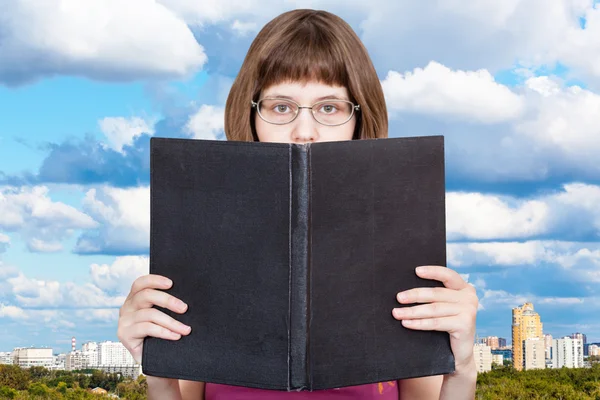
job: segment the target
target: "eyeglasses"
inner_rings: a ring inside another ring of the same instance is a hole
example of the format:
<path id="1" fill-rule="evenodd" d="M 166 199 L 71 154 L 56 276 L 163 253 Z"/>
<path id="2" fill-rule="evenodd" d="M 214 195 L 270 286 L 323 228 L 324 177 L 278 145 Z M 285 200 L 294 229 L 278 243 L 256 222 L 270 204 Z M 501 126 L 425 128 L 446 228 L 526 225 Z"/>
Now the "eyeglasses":
<path id="1" fill-rule="evenodd" d="M 301 108 L 310 109 L 314 119 L 319 123 L 328 126 L 335 126 L 342 125 L 349 121 L 353 116 L 355 111 L 360 111 L 360 105 L 356 105 L 350 101 L 334 99 L 320 101 L 314 104 L 310 107 L 302 107 L 293 100 L 278 98 L 263 98 L 257 102 L 251 101 L 252 107 L 257 109 L 259 117 L 270 124 L 282 125 L 290 123 L 296 119 Z"/>

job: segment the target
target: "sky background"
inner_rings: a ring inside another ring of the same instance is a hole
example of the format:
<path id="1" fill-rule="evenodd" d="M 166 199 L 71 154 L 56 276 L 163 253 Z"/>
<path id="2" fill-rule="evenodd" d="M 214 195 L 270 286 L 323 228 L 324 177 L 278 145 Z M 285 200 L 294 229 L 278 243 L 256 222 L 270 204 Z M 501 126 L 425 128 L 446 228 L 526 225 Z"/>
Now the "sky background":
<path id="1" fill-rule="evenodd" d="M 315 8 L 329 10 L 348 21 L 367 47 L 384 88 L 390 119 L 390 136 L 446 135 L 448 266 L 462 273 L 476 287 L 481 302 L 476 333 L 510 338 L 511 308 L 530 300 L 541 315 L 544 331 L 556 337 L 578 332 L 587 333 L 589 343 L 600 339 L 600 4 L 590 0 L 421 1 L 307 1 L 87 0 L 48 0 L 44 1 L 4 0 L 0 20 L 0 352 L 19 346 L 52 346 L 56 352 L 68 352 L 72 335 L 78 342 L 116 340 L 118 310 L 135 278 L 148 272 L 149 230 L 149 140 L 150 136 L 223 139 L 223 107 L 232 82 L 255 35 L 273 17 L 292 8 Z"/>

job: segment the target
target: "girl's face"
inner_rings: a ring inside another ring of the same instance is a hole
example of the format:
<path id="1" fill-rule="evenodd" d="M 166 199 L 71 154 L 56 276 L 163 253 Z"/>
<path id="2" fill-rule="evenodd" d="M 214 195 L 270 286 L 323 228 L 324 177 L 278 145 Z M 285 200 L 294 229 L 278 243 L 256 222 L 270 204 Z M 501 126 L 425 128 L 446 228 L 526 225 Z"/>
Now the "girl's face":
<path id="1" fill-rule="evenodd" d="M 264 121 L 255 111 L 255 126 L 259 141 L 264 142 L 297 143 L 308 143 L 332 141 L 352 140 L 356 122 L 356 113 L 344 124 L 336 126 L 327 126 L 316 121 L 309 108 L 301 108 L 296 119 L 289 123 L 281 125 L 274 124 Z M 277 118 L 285 118 L 281 115 L 293 115 L 293 111 L 284 102 L 290 98 L 302 107 L 309 107 L 320 101 L 334 99 L 351 101 L 346 87 L 334 86 L 316 82 L 309 82 L 305 84 L 295 82 L 290 84 L 286 82 L 269 87 L 261 93 L 259 99 L 268 98 L 280 98 L 285 97 L 282 102 L 271 102 L 268 110 L 260 106 L 264 117 L 268 111 Z M 331 114 L 339 111 L 329 103 L 322 103 L 315 107 L 315 112 L 321 115 L 323 119 L 330 118 Z"/>

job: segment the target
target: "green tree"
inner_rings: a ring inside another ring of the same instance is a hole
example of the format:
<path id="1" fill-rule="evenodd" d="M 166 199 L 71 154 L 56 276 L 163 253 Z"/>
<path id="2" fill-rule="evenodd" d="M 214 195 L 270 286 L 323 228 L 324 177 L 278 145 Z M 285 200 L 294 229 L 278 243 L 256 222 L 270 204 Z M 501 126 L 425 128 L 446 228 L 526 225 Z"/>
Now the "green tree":
<path id="1" fill-rule="evenodd" d="M 37 382 L 34 382 L 29 386 L 28 391 L 31 395 L 38 396 L 46 398 L 50 395 L 50 390 L 45 384 Z"/>
<path id="2" fill-rule="evenodd" d="M 48 377 L 51 375 L 51 371 L 44 367 L 40 366 L 33 366 L 29 368 L 29 373 L 31 377 L 32 380 L 39 380 L 43 378 Z"/>
<path id="3" fill-rule="evenodd" d="M 17 396 L 18 392 L 14 389 L 7 386 L 1 386 L 0 389 L 0 398 L 5 399 L 13 399 Z"/>
<path id="4" fill-rule="evenodd" d="M 66 394 L 68 386 L 68 384 L 62 381 L 58 383 L 56 387 L 56 390 L 62 394 Z"/>
<path id="5" fill-rule="evenodd" d="M 30 376 L 28 371 L 23 369 L 16 365 L 0 365 L 0 386 L 6 386 L 18 390 L 26 390 L 28 386 L 30 380 Z"/>

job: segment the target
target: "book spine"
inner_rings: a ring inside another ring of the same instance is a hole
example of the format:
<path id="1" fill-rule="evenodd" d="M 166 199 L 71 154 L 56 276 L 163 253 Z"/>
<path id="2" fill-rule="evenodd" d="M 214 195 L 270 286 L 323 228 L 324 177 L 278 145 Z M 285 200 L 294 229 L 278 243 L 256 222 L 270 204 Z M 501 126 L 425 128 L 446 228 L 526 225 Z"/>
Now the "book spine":
<path id="1" fill-rule="evenodd" d="M 289 296 L 290 310 L 289 353 L 289 390 L 298 390 L 309 388 L 308 353 L 309 281 L 309 245 L 310 241 L 309 222 L 309 199 L 310 195 L 309 182 L 309 156 L 310 146 L 291 144 L 290 149 L 290 284 Z"/>

